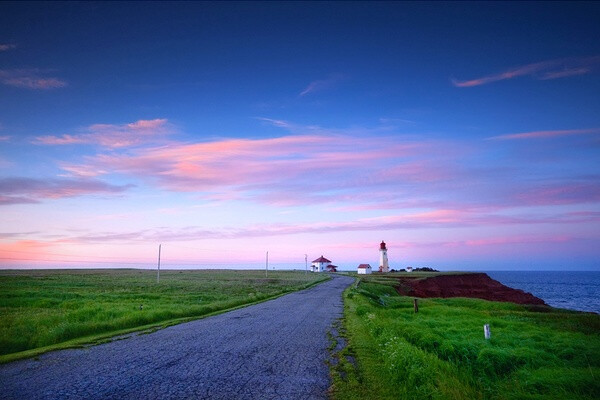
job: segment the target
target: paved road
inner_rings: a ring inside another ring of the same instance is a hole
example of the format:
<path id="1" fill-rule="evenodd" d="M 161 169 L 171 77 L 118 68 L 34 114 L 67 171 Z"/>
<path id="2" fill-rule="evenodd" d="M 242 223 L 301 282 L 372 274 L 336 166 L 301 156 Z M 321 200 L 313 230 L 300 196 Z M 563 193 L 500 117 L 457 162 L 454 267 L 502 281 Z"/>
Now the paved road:
<path id="1" fill-rule="evenodd" d="M 327 361 L 329 344 L 327 333 L 335 319 L 342 315 L 341 293 L 354 279 L 337 275 L 331 280 L 310 289 L 290 294 L 277 299 L 216 316 L 170 327 L 151 334 L 134 335 L 130 338 L 84 349 L 58 351 L 43 355 L 37 360 L 23 360 L 0 366 L 0 399 L 155 399 L 175 398 L 216 399 L 324 399 L 329 383 Z"/>

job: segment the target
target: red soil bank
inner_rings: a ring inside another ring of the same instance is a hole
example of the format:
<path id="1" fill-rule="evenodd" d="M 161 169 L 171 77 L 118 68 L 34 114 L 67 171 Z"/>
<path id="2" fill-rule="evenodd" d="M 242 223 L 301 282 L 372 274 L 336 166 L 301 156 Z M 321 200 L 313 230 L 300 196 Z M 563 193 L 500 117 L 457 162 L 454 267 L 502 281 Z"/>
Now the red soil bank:
<path id="1" fill-rule="evenodd" d="M 461 297 L 478 298 L 492 301 L 511 302 L 521 304 L 546 305 L 543 300 L 521 290 L 508 287 L 497 281 L 492 279 L 486 273 L 471 273 L 460 275 L 441 275 L 423 279 L 411 278 L 401 278 L 402 285 L 396 288 L 401 295 L 405 295 L 425 298 L 430 297 L 439 297 L 443 298 L 454 297 Z"/>

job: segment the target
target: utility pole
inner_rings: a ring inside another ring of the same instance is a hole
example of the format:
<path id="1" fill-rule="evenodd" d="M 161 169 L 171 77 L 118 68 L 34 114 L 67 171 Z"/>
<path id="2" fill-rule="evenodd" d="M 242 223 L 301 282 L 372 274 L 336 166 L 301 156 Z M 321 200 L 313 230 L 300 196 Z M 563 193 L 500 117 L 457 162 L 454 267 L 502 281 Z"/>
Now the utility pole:
<path id="1" fill-rule="evenodd" d="M 268 277 L 268 250 L 266 253 L 266 262 L 265 277 Z"/>
<path id="2" fill-rule="evenodd" d="M 305 254 L 305 274 L 306 276 L 308 271 L 307 266 L 307 254 Z"/>
<path id="3" fill-rule="evenodd" d="M 160 267 L 161 249 L 161 244 L 159 244 L 158 259 L 157 279 L 157 283 L 159 283 L 160 277 Z"/>

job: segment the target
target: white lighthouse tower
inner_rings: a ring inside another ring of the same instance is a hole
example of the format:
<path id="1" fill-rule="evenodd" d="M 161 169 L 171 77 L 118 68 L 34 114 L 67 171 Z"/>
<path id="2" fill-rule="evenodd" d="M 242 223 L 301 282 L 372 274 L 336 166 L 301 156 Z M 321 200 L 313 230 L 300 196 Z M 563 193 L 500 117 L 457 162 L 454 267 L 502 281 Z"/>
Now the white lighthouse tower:
<path id="1" fill-rule="evenodd" d="M 382 241 L 380 245 L 380 259 L 379 272 L 381 272 L 385 273 L 389 272 L 389 267 L 388 263 L 387 250 L 386 245 L 384 241 Z"/>

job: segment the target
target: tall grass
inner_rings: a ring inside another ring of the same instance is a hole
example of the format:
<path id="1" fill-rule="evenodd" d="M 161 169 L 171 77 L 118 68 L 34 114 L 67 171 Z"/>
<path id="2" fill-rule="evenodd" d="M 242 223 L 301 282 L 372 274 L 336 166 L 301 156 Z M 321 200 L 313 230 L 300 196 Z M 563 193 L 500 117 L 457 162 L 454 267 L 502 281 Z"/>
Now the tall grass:
<path id="1" fill-rule="evenodd" d="M 389 282 L 381 282 L 381 276 L 373 279 L 366 278 L 355 288 L 348 289 L 345 294 L 345 323 L 349 345 L 340 355 L 340 362 L 334 370 L 334 397 L 341 399 L 396 398 L 413 399 L 600 399 L 600 316 L 594 314 L 462 298 L 452 299 L 419 299 L 419 313 L 415 314 L 413 308 L 413 298 L 399 296 Z M 483 324 L 491 324 L 492 340 L 484 340 Z"/>
<path id="2" fill-rule="evenodd" d="M 283 293 L 303 288 L 319 280 L 326 279 L 324 275 L 285 271 L 269 272 L 267 279 L 263 271 L 161 271 L 160 283 L 156 284 L 156 272 L 140 270 L 36 270 L 32 271 L 0 271 L 0 356 L 56 344 L 78 338 L 123 330 L 176 319 L 198 317 L 214 312 L 258 301 Z"/>

